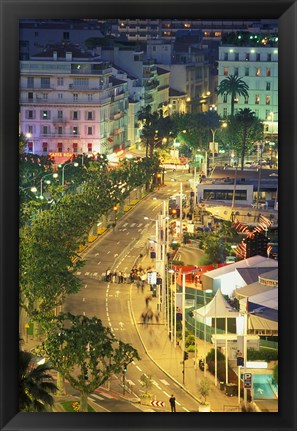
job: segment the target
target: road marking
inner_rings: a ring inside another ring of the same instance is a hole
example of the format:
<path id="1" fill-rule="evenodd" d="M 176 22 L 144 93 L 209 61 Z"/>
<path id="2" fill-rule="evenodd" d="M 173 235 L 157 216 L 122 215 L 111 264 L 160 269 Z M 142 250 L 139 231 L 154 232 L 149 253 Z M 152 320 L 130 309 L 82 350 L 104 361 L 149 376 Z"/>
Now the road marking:
<path id="1" fill-rule="evenodd" d="M 89 272 L 85 272 L 85 275 L 89 275 L 91 273 Z"/>
<path id="2" fill-rule="evenodd" d="M 87 284 L 83 287 L 86 289 L 87 288 Z"/>
<path id="3" fill-rule="evenodd" d="M 139 223 L 137 227 L 141 227 L 143 224 L 144 223 L 140 223 L 140 225 Z"/>
<path id="4" fill-rule="evenodd" d="M 170 398 L 170 395 L 165 391 L 162 392 L 166 395 L 166 396 Z"/>
<path id="5" fill-rule="evenodd" d="M 94 275 L 92 276 L 97 276 L 99 274 L 96 272 L 92 274 Z"/>
<path id="6" fill-rule="evenodd" d="M 101 395 L 107 398 L 112 399 L 118 399 L 104 392 L 100 392 Z"/>
<path id="7" fill-rule="evenodd" d="M 127 226 L 128 225 L 127 221 L 124 225 L 123 223 L 123 227 Z"/>
<path id="8" fill-rule="evenodd" d="M 162 389 L 158 384 L 156 381 L 152 381 L 152 384 L 156 386 L 159 390 L 163 390 Z"/>
<path id="9" fill-rule="evenodd" d="M 104 400 L 104 398 L 103 398 L 98 395 L 93 393 L 91 396 L 92 397 L 94 397 L 100 400 Z"/>
<path id="10" fill-rule="evenodd" d="M 109 254 L 111 252 L 109 251 L 108 250 L 106 254 Z"/>
<path id="11" fill-rule="evenodd" d="M 120 243 L 120 241 L 118 241 L 117 244 L 118 246 Z"/>
<path id="12" fill-rule="evenodd" d="M 136 368 L 140 371 L 142 372 L 142 369 L 138 366 L 136 364 Z"/>
<path id="13" fill-rule="evenodd" d="M 124 324 L 123 322 L 119 322 L 119 325 L 122 331 Z"/>
<path id="14" fill-rule="evenodd" d="M 130 384 L 128 385 L 135 386 L 135 383 L 133 381 L 129 380 L 126 379 L 126 382 Z"/>
<path id="15" fill-rule="evenodd" d="M 180 406 L 181 405 L 177 400 L 176 403 L 177 404 Z"/>
<path id="16" fill-rule="evenodd" d="M 119 254 L 114 254 L 114 257 L 117 257 L 118 255 Z"/>
<path id="17" fill-rule="evenodd" d="M 82 301 L 85 302 L 85 297 L 83 297 Z"/>
<path id="18" fill-rule="evenodd" d="M 102 264 L 101 263 L 101 261 L 96 264 L 98 265 Z"/>
<path id="19" fill-rule="evenodd" d="M 133 223 L 129 226 L 132 227 L 133 227 L 137 224 L 135 223 Z"/>
<path id="20" fill-rule="evenodd" d="M 170 384 L 165 380 L 164 379 L 160 379 L 161 382 L 165 385 L 169 386 Z"/>
<path id="21" fill-rule="evenodd" d="M 76 275 L 81 275 L 81 271 L 77 271 L 79 272 L 76 272 Z"/>
<path id="22" fill-rule="evenodd" d="M 115 296 L 116 298 L 120 296 L 119 295 L 120 291 L 118 290 L 117 289 Z"/>
<path id="23" fill-rule="evenodd" d="M 98 256 L 99 254 L 100 253 L 96 253 L 95 256 Z"/>
<path id="24" fill-rule="evenodd" d="M 184 407 L 181 407 L 187 412 L 191 412 L 188 410 Z"/>

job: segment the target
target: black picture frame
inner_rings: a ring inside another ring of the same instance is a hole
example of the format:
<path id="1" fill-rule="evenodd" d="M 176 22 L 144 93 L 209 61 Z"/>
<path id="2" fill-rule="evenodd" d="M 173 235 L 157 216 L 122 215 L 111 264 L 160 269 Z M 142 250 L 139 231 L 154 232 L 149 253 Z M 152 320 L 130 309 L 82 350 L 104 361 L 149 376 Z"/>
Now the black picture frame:
<path id="1" fill-rule="evenodd" d="M 227 0 L 180 1 L 166 0 L 135 1 L 65 0 L 0 0 L 1 6 L 1 144 L 1 252 L 1 393 L 0 418 L 1 430 L 110 430 L 207 430 L 292 430 L 296 430 L 296 365 L 296 332 L 296 266 L 296 188 L 297 108 L 296 104 L 297 92 L 297 1 L 275 0 Z M 47 413 L 18 413 L 18 395 L 17 391 L 18 369 L 18 179 L 18 145 L 19 117 L 18 94 L 19 90 L 18 25 L 20 19 L 33 18 L 39 19 L 48 18 L 58 19 L 67 18 L 139 18 L 143 17 L 172 18 L 239 19 L 274 18 L 279 20 L 279 211 L 280 252 L 279 269 L 280 280 L 279 347 L 280 362 L 279 367 L 279 412 L 256 414 L 212 413 L 204 415 L 189 413 L 173 415 L 159 413 L 146 415 L 142 413 L 87 414 Z"/>

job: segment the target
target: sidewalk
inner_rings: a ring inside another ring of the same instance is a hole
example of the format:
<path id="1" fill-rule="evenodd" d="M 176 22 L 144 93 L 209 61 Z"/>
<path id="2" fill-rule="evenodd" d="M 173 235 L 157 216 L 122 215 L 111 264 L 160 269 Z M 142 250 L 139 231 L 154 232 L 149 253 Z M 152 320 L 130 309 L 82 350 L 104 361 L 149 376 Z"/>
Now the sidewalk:
<path id="1" fill-rule="evenodd" d="M 199 396 L 197 387 L 201 379 L 204 378 L 204 372 L 199 369 L 198 364 L 195 369 L 194 357 L 189 357 L 185 362 L 184 384 L 183 385 L 182 362 L 182 351 L 180 346 L 176 346 L 170 341 L 168 333 L 167 322 L 164 321 L 164 317 L 161 312 L 159 323 L 154 323 L 142 324 L 141 315 L 145 308 L 145 297 L 151 292 L 149 285 L 145 286 L 144 291 L 137 291 L 136 285 L 131 285 L 130 296 L 131 308 L 135 326 L 144 348 L 151 360 L 177 384 L 192 396 L 197 402 L 197 409 L 199 404 Z M 220 384 L 216 387 L 214 381 L 214 376 L 207 371 L 207 376 L 212 383 L 212 390 L 207 400 L 211 405 L 212 412 L 234 411 L 238 411 L 238 397 L 228 397 L 220 388 Z M 198 349 L 197 358 L 204 357 L 204 340 L 198 339 Z M 153 313 L 157 313 L 157 298 L 153 298 L 150 303 Z M 141 263 L 144 268 L 150 265 L 150 258 L 144 257 Z M 206 343 L 206 355 L 213 347 L 211 343 Z"/>

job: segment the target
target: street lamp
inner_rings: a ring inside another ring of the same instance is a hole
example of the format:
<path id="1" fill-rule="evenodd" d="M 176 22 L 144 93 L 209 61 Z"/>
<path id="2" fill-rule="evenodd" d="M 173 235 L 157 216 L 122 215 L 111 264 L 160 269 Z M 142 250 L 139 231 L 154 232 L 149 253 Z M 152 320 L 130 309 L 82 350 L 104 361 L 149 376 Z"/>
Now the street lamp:
<path id="1" fill-rule="evenodd" d="M 168 210 L 166 201 L 164 199 L 163 204 L 163 212 L 157 216 L 155 220 L 148 217 L 144 217 L 145 220 L 155 221 L 156 225 L 156 235 L 155 239 L 156 247 L 156 271 L 161 274 L 162 284 L 162 301 L 160 301 L 161 311 L 165 310 L 165 316 L 166 314 L 166 281 L 165 264 L 167 248 L 167 220 L 170 218 L 166 215 L 168 214 Z M 168 308 L 167 311 L 168 314 Z"/>
<path id="2" fill-rule="evenodd" d="M 58 178 L 58 173 L 49 173 L 51 174 L 47 174 L 42 177 L 40 181 L 40 195 L 42 199 L 43 197 L 43 182 L 46 177 L 52 176 L 54 178 Z M 52 182 L 49 180 L 45 180 L 46 184 L 50 184 Z"/>
<path id="3" fill-rule="evenodd" d="M 64 186 L 65 180 L 65 175 L 64 171 L 66 167 L 71 165 L 73 164 L 75 168 L 76 166 L 77 168 L 78 164 L 77 162 L 68 162 L 70 163 L 65 163 L 62 168 L 62 186 Z"/>
<path id="4" fill-rule="evenodd" d="M 211 127 L 212 137 L 212 141 L 211 145 L 212 153 L 212 164 L 214 168 L 215 162 L 215 135 L 218 129 L 212 129 Z M 225 128 L 227 127 L 227 123 L 225 122 L 223 123 L 222 123 L 221 127 Z"/>

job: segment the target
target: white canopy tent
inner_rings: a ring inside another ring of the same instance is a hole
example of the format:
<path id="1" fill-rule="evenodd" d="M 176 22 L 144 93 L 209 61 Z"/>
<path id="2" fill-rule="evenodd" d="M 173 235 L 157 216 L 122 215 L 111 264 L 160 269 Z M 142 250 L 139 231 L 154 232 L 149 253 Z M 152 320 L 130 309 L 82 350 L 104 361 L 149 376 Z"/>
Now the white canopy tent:
<path id="1" fill-rule="evenodd" d="M 217 387 L 217 346 L 216 327 L 217 329 L 216 320 L 218 318 L 225 318 L 225 324 L 226 336 L 227 334 L 227 318 L 236 318 L 240 316 L 240 313 L 231 306 L 224 298 L 220 288 L 219 288 L 216 293 L 213 299 L 209 303 L 193 312 L 194 317 L 196 320 L 200 320 L 199 317 L 203 319 L 205 326 L 208 319 L 208 323 L 211 327 L 211 319 L 214 318 L 215 320 L 215 335 L 214 339 L 215 343 L 215 384 Z M 225 339 L 226 367 L 226 383 L 228 383 L 228 345 L 227 347 L 228 339 L 227 335 Z M 203 365 L 206 367 L 206 364 Z"/>

